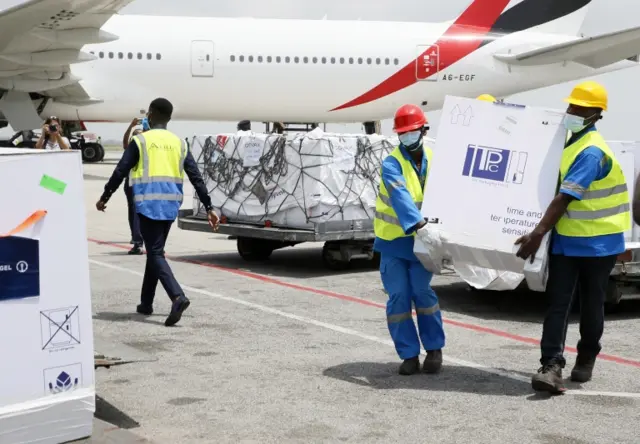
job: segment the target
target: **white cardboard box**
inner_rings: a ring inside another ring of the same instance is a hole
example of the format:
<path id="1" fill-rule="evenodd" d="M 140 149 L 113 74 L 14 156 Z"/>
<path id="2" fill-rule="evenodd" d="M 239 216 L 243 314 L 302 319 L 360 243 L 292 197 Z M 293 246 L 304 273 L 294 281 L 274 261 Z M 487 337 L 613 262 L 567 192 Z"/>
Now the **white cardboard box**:
<path id="1" fill-rule="evenodd" d="M 2 148 L 0 152 L 0 205 L 1 210 L 0 233 L 7 235 L 31 216 L 45 215 L 34 223 L 26 223 L 24 227 L 0 239 L 0 335 L 3 339 L 0 343 L 0 443 L 24 443 L 57 444 L 91 436 L 95 404 L 92 315 L 81 156 L 79 151 L 48 151 Z"/>
<path id="2" fill-rule="evenodd" d="M 472 99 L 447 96 L 443 107 L 430 174 L 427 182 L 422 211 L 423 215 L 430 220 L 429 228 L 441 234 L 444 248 L 455 264 L 464 263 L 491 269 L 523 273 L 525 262 L 514 255 L 518 248 L 513 244 L 518 237 L 531 231 L 539 221 L 556 192 L 560 162 L 566 134 L 562 121 L 565 112 L 534 107 L 484 102 Z M 536 274 L 528 267 L 528 285 L 540 288 L 546 274 L 543 264 L 546 260 L 548 241 L 547 235 L 535 259 Z M 425 246 L 416 245 L 418 259 Z"/>

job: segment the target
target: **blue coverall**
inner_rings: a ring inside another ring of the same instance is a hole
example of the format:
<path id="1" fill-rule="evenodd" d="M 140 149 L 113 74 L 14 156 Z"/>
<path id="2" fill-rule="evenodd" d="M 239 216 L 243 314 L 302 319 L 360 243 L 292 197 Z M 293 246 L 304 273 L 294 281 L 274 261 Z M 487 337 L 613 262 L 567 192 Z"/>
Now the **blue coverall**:
<path id="1" fill-rule="evenodd" d="M 386 308 L 388 327 L 399 357 L 404 360 L 416 357 L 420 354 L 420 342 L 426 351 L 442 349 L 446 343 L 441 313 L 437 297 L 430 284 L 433 275 L 420 263 L 413 251 L 415 237 L 410 236 L 388 241 L 376 237 L 373 248 L 381 254 L 380 271 L 383 285 L 389 296 Z M 406 234 L 411 234 L 415 229 L 417 224 L 424 220 L 407 189 L 401 166 L 395 158 L 388 156 L 382 163 L 382 179 L 389 193 L 391 204 Z M 423 186 L 426 178 L 427 160 L 424 155 L 419 169 L 406 150 L 401 146 L 402 155 L 411 162 Z M 420 341 L 417 332 L 411 315 L 412 309 L 412 301 L 416 309 Z"/>

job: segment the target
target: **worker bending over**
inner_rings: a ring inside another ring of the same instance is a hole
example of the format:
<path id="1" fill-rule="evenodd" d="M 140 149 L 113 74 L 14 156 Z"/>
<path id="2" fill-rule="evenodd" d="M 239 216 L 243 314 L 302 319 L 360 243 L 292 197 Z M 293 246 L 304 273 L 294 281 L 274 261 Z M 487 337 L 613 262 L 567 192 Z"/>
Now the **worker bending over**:
<path id="1" fill-rule="evenodd" d="M 171 312 L 165 322 L 166 327 L 176 324 L 190 303 L 173 274 L 171 269 L 164 256 L 164 249 L 171 226 L 177 217 L 183 198 L 183 182 L 185 170 L 207 212 L 209 224 L 215 231 L 218 225 L 218 215 L 214 212 L 206 187 L 191 153 L 187 149 L 186 143 L 166 129 L 173 110 L 172 104 L 166 99 L 159 98 L 151 102 L 147 115 L 150 129 L 133 137 L 105 187 L 104 193 L 96 205 L 98 211 L 104 211 L 109 198 L 117 189 L 128 173 L 140 224 L 140 229 L 147 252 L 147 258 L 141 293 L 141 303 L 137 308 L 138 314 L 149 315 L 153 314 L 153 302 L 158 281 L 160 281 L 172 302 Z"/>
<path id="2" fill-rule="evenodd" d="M 427 352 L 422 371 L 429 373 L 437 373 L 442 367 L 442 349 L 445 344 L 445 336 L 437 297 L 430 285 L 432 274 L 424 268 L 413 252 L 415 235 L 419 229 L 426 229 L 426 222 L 420 212 L 424 187 L 431 162 L 432 150 L 423 145 L 423 138 L 428 129 L 426 117 L 421 109 L 414 105 L 404 105 L 396 112 L 393 131 L 398 132 L 400 143 L 383 162 L 374 222 L 375 236 L 374 249 L 381 254 L 380 271 L 383 285 L 389 296 L 386 310 L 388 327 L 398 355 L 403 361 L 398 371 L 401 375 L 412 375 L 420 370 L 420 341 Z M 412 317 L 412 302 L 415 307 L 420 336 L 419 340 Z"/>
<path id="3" fill-rule="evenodd" d="M 547 209 L 542 219 L 534 230 L 516 241 L 520 246 L 516 256 L 526 259 L 534 257 L 545 234 L 553 229 L 547 289 L 550 306 L 544 322 L 541 344 L 541 367 L 531 380 L 534 390 L 562 393 L 565 389 L 562 377 L 565 360 L 563 356 L 569 315 L 575 293 L 580 299 L 580 339 L 577 345 L 578 355 L 571 373 L 571 380 L 584 383 L 591 379 L 596 358 L 601 350 L 600 342 L 604 326 L 604 304 L 610 275 L 619 254 L 625 251 L 624 232 L 632 227 L 628 191 L 622 168 L 594 125 L 602 117 L 600 112 L 607 109 L 607 93 L 603 86 L 593 81 L 587 81 L 576 86 L 566 100 L 569 104 L 563 125 L 572 133 L 563 152 L 560 170 L 560 190 Z"/>

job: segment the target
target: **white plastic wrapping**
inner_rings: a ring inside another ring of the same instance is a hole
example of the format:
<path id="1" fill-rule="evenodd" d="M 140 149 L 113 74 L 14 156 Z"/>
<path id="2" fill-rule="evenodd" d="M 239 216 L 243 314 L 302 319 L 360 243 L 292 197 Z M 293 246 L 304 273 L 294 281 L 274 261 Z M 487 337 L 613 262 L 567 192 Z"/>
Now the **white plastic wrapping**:
<path id="1" fill-rule="evenodd" d="M 382 161 L 394 147 L 387 137 L 376 135 L 357 135 L 325 133 L 318 127 L 314 131 L 289 136 L 248 132 L 193 137 L 192 151 L 206 182 L 214 207 L 231 220 L 259 223 L 269 220 L 275 225 L 300 228 L 308 228 L 314 223 L 342 220 L 373 219 Z M 194 214 L 203 214 L 201 206 L 196 198 L 194 205 Z"/>
<path id="2" fill-rule="evenodd" d="M 0 407 L 0 443 L 15 444 L 56 444 L 74 441 L 80 438 L 91 436 L 95 409 L 95 390 L 93 386 L 59 394 L 55 397 L 45 397 L 35 400 L 3 407 Z"/>

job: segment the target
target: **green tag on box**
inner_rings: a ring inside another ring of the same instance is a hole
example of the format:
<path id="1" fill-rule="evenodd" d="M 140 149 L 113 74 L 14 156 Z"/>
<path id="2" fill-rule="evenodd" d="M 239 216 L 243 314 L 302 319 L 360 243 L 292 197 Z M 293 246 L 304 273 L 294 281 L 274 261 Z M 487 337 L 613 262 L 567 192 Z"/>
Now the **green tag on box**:
<path id="1" fill-rule="evenodd" d="M 42 177 L 40 184 L 40 186 L 48 190 L 56 193 L 62 195 L 65 191 L 67 184 L 64 182 L 54 178 L 45 174 Z"/>

